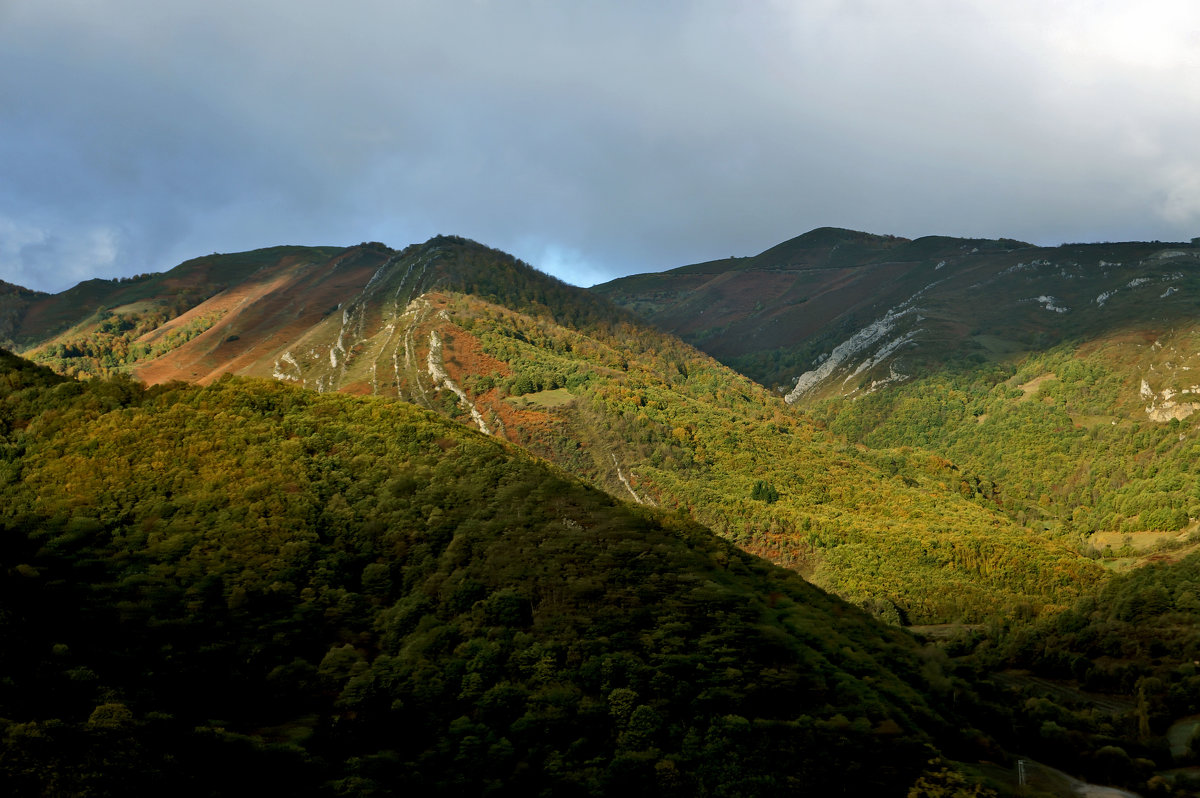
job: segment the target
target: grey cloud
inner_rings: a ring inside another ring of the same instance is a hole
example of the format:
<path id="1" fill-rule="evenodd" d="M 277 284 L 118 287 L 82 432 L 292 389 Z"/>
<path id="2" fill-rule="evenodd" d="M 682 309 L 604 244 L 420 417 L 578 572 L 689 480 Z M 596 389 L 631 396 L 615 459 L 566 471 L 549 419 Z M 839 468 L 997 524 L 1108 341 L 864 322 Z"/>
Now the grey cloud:
<path id="1" fill-rule="evenodd" d="M 1117 3 L 1083 13 L 1028 0 L 985 2 L 632 3 L 442 2 L 108 2 L 10 0 L 0 16 L 0 279 L 60 290 L 81 277 L 162 269 L 199 254 L 283 243 L 349 243 L 375 238 L 399 247 L 437 233 L 458 233 L 510 251 L 578 283 L 732 254 L 751 254 L 818 225 L 832 224 L 885 233 L 1009 236 L 1045 243 L 1082 239 L 1187 238 L 1200 233 L 1200 79 L 1186 57 L 1200 14 L 1185 3 L 1154 3 L 1131 25 Z M 1122 30 L 1148 39 L 1120 41 Z"/>

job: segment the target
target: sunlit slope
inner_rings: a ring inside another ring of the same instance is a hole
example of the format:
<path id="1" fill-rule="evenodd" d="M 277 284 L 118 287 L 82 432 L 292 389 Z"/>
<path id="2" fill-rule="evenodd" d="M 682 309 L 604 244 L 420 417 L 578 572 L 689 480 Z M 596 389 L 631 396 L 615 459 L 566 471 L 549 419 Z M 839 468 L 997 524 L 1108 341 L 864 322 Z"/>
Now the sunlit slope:
<path id="1" fill-rule="evenodd" d="M 691 522 L 624 505 L 510 446 L 402 402 L 309 392 L 280 382 L 236 379 L 147 391 L 128 380 L 69 382 L 4 355 L 0 377 L 0 634 L 0 783 L 11 795 L 38 792 L 50 779 L 63 794 L 128 795 L 180 788 L 188 795 L 228 794 L 230 773 L 240 774 L 238 790 L 308 795 L 410 791 L 416 794 L 609 794 L 623 790 L 678 796 L 729 792 L 784 796 L 801 788 L 903 796 L 940 740 L 966 751 L 938 706 L 954 687 L 908 637 L 775 567 L 737 550 Z"/>
<path id="2" fill-rule="evenodd" d="M 42 295 L 23 309 L 13 337 L 20 352 L 67 374 L 100 375 L 127 372 L 154 383 L 174 379 L 208 381 L 225 372 L 254 372 L 280 346 L 318 325 L 357 293 L 392 252 L 379 244 L 348 248 L 279 247 L 229 255 L 213 255 L 183 263 L 168 272 L 115 281 L 91 280 L 57 295 Z"/>
<path id="3" fill-rule="evenodd" d="M 399 253 L 359 295 L 271 363 L 276 378 L 312 387 L 399 397 L 439 411 L 487 433 L 510 439 L 628 500 L 679 508 L 744 547 L 801 571 L 813 581 L 894 620 L 934 621 L 979 617 L 1016 604 L 1046 605 L 1070 600 L 1100 569 L 1073 549 L 1028 533 L 1001 513 L 987 483 L 936 457 L 898 453 L 875 454 L 843 446 L 794 414 L 775 396 L 675 339 L 640 325 L 588 293 L 564 285 L 499 252 L 462 239 L 441 238 Z"/>
<path id="4" fill-rule="evenodd" d="M 849 440 L 883 447 L 910 445 L 932 449 L 1003 486 L 1005 510 L 1020 522 L 1041 528 L 1069 545 L 1121 568 L 1163 554 L 1184 551 L 1200 543 L 1196 520 L 1200 515 L 1200 485 L 1195 468 L 1200 458 L 1200 327 L 1193 323 L 1151 321 L 1146 327 L 1119 331 L 993 364 L 971 362 L 882 391 L 852 403 L 831 400 L 818 405 L 813 411 Z"/>
<path id="5" fill-rule="evenodd" d="M 419 298 L 432 289 L 451 289 L 477 294 L 519 308 L 547 312 L 552 305 L 565 324 L 584 325 L 628 317 L 623 310 L 535 270 L 508 255 L 457 237 L 438 237 L 398 252 L 376 242 L 348 248 L 281 247 L 194 259 L 164 273 L 117 281 L 91 280 L 58 295 L 32 294 L 14 286 L 7 306 L 18 320 L 11 337 L 24 355 L 66 374 L 101 375 L 126 372 L 152 384 L 175 379 L 206 383 L 225 373 L 279 377 L 319 390 L 335 389 L 395 395 L 404 379 L 401 363 L 408 341 L 403 333 L 427 308 Z"/>

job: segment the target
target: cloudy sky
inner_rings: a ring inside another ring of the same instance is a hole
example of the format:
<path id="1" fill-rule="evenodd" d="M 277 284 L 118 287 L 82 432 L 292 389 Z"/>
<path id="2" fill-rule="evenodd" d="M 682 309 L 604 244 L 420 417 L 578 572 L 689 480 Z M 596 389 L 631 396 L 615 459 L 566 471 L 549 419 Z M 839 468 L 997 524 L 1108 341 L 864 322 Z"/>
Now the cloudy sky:
<path id="1" fill-rule="evenodd" d="M 1188 0 L 821 0 L 715 2 L 560 0 L 0 0 L 0 280 L 57 292 L 82 279 L 164 270 L 192 256 L 282 244 L 349 244 L 376 239 L 398 248 L 440 233 L 460 234 L 508 251 L 577 285 L 731 255 L 750 255 L 815 227 L 829 225 L 899 235 L 1007 236 L 1038 243 L 1144 239 L 1183 240 L 1200 235 L 1200 3 Z"/>

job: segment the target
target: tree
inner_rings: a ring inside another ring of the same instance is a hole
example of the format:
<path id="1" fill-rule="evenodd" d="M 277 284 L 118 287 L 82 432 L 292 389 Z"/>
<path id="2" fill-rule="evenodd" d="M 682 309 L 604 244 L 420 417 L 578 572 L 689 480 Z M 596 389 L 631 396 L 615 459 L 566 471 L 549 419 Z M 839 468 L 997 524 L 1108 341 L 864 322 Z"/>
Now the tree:
<path id="1" fill-rule="evenodd" d="M 751 494 L 752 499 L 765 502 L 769 504 L 776 502 L 779 498 L 779 494 L 775 487 L 766 481 L 757 480 L 753 488 Z"/>

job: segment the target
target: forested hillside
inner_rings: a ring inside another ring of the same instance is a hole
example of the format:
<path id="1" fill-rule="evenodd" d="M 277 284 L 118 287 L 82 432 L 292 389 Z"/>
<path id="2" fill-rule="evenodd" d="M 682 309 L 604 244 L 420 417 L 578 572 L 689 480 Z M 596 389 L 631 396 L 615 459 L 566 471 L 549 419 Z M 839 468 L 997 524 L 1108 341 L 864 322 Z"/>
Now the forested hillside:
<path id="1" fill-rule="evenodd" d="M 1194 466 L 1200 457 L 1190 391 L 1176 388 L 1196 362 L 1197 329 L 1189 328 L 1124 334 L 1104 340 L 1065 344 L 1048 351 L 992 365 L 967 364 L 848 403 L 828 401 L 813 411 L 836 432 L 868 446 L 917 446 L 940 453 L 1004 486 L 1008 510 L 1020 523 L 1029 524 L 1113 565 L 1127 565 L 1134 556 L 1191 550 L 1200 544 L 1196 521 L 1200 514 L 1200 487 Z"/>
<path id="2" fill-rule="evenodd" d="M 1197 664 L 1200 657 L 1200 557 L 1194 553 L 1177 562 L 1158 561 L 1115 578 L 1064 612 L 1028 624 L 1016 623 L 1006 631 L 972 641 L 961 639 L 950 645 L 962 651 L 977 643 L 964 659 L 992 685 L 982 689 L 991 704 L 1000 709 L 991 720 L 980 720 L 1005 742 L 1090 781 L 1125 786 L 1147 796 L 1191 796 L 1200 793 L 1200 677 Z"/>
<path id="3" fill-rule="evenodd" d="M 1104 577 L 1084 576 L 1080 598 L 1067 608 L 1031 605 L 983 626 L 931 631 L 986 680 L 990 705 L 1005 708 L 984 724 L 1007 744 L 1046 758 L 1077 775 L 1151 794 L 1193 794 L 1200 782 L 1195 766 L 1197 720 L 1195 610 L 1200 542 L 1200 488 L 1195 471 L 1200 389 L 1196 381 L 1198 248 L 1157 242 L 1033 248 L 1013 242 L 906 241 L 828 230 L 808 234 L 757 256 L 623 279 L 599 290 L 769 384 L 779 384 L 794 412 L 824 428 L 830 440 L 873 453 L 900 452 L 952 462 L 991 504 L 1034 538 L 1079 554 L 1106 568 Z M 797 289 L 755 291 L 768 283 L 818 287 L 823 304 L 784 308 Z M 996 567 L 1008 574 L 1040 569 L 1012 550 Z"/>
<path id="4" fill-rule="evenodd" d="M 125 378 L 73 382 L 3 353 L 0 375 L 0 636 L 0 789 L 11 795 L 261 794 L 320 795 L 461 794 L 794 794 L 798 789 L 903 796 L 941 743 L 970 756 L 971 743 L 954 742 L 950 681 L 912 639 L 678 517 L 624 505 L 507 445 L 403 403 L 312 392 L 276 382 L 226 379 L 204 388 L 175 383 L 147 389 Z"/>
<path id="5" fill-rule="evenodd" d="M 783 393 L 787 401 L 847 443 L 881 451 L 911 448 L 951 462 L 971 478 L 963 489 L 987 495 L 1015 523 L 1070 550 L 1123 569 L 1161 551 L 1182 552 L 1195 547 L 1200 491 L 1195 475 L 1195 413 L 1200 407 L 1195 309 L 1200 293 L 1200 249 L 1193 245 L 1140 242 L 1033 247 L 1019 242 L 927 238 L 907 240 L 826 228 L 790 240 L 753 258 L 716 261 L 658 274 L 623 278 L 595 289 Z"/>

